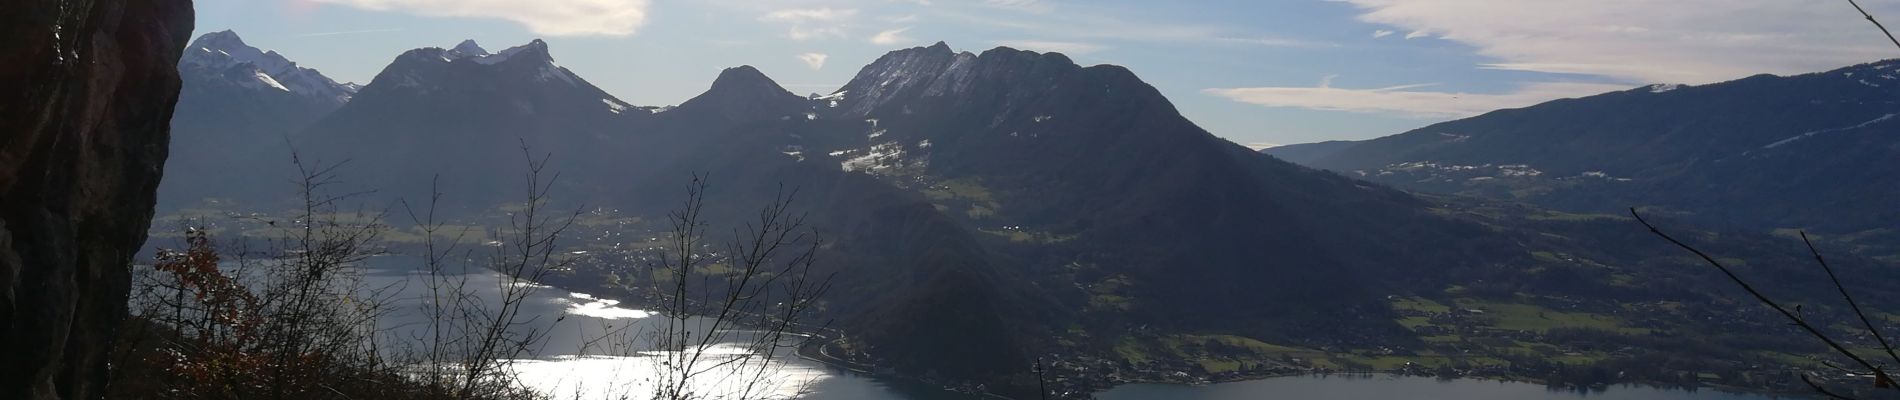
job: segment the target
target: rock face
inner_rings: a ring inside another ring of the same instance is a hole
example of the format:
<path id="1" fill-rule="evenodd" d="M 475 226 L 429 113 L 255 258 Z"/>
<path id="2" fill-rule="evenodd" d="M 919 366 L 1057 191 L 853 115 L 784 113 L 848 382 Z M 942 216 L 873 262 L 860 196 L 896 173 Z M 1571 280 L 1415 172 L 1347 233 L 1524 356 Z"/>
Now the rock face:
<path id="1" fill-rule="evenodd" d="M 94 399 L 103 393 L 108 371 L 106 356 L 126 310 L 128 263 L 145 238 L 169 137 L 169 120 L 181 85 L 175 68 L 192 27 L 193 14 L 189 0 L 161 0 L 118 2 L 28 0 L 10 3 L 0 17 L 0 53 L 9 59 L 0 68 L 6 94 L 0 102 L 0 182 L 0 399 Z"/>

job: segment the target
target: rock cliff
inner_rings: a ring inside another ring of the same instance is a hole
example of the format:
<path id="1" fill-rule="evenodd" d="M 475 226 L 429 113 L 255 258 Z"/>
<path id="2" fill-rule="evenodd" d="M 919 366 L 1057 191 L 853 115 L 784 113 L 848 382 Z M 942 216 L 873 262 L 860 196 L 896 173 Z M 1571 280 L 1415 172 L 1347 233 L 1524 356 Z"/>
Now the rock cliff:
<path id="1" fill-rule="evenodd" d="M 0 15 L 0 93 L 0 203 L 0 399 L 79 399 L 100 397 L 109 373 L 106 356 L 126 310 L 128 264 L 144 241 L 168 145 L 170 119 L 181 84 L 175 67 L 193 27 L 193 12 L 189 0 L 97 1 L 26 0 L 7 3 Z"/>

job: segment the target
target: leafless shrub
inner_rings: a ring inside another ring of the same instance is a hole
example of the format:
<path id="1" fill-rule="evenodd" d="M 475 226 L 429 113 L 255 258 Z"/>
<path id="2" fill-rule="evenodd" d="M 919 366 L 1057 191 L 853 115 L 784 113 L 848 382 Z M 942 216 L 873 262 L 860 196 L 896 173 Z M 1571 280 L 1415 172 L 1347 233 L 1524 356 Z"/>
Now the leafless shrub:
<path id="1" fill-rule="evenodd" d="M 1810 321 L 1801 313 L 1798 306 L 1791 308 L 1765 294 L 1718 260 L 1700 250 L 1665 233 L 1645 219 L 1632 207 L 1630 214 L 1651 232 L 1669 242 L 1693 254 L 1719 271 L 1758 301 L 1778 313 L 1803 332 L 1823 343 L 1840 356 L 1852 361 L 1853 365 L 1844 366 L 1827 363 L 1828 368 L 1854 376 L 1868 377 L 1872 388 L 1883 391 L 1900 390 L 1886 369 L 1887 365 L 1882 361 L 1853 352 L 1838 339 Z M 1813 258 L 1862 325 L 1863 332 L 1876 339 L 1879 347 L 1896 365 L 1900 365 L 1900 355 L 1842 283 L 1833 269 L 1805 233 L 1801 231 L 1800 235 Z M 1824 380 L 1812 373 L 1801 374 L 1801 380 L 1817 393 L 1836 399 L 1856 399 L 1849 393 L 1843 393 L 1823 385 Z"/>
<path id="2" fill-rule="evenodd" d="M 797 192 L 782 191 L 757 213 L 756 219 L 731 231 L 730 240 L 716 245 L 706 239 L 706 178 L 696 175 L 686 187 L 686 199 L 679 208 L 669 214 L 670 232 L 666 239 L 666 249 L 645 289 L 659 295 L 655 307 L 664 321 L 642 339 L 661 357 L 658 375 L 652 378 L 653 400 L 747 400 L 795 397 L 806 392 L 803 380 L 780 376 L 782 353 L 803 345 L 808 338 L 798 333 L 817 329 L 802 322 L 829 288 L 830 275 L 821 276 L 814 270 L 821 241 L 806 224 L 804 214 L 792 211 Z"/>

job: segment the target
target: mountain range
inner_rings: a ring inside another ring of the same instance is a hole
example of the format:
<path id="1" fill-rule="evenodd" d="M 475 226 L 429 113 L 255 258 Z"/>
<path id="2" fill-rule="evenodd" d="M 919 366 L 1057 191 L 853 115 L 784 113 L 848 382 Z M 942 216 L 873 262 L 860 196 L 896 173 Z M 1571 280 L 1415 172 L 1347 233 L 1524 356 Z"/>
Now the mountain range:
<path id="1" fill-rule="evenodd" d="M 1684 161 L 1654 148 L 1655 143 L 1708 143 L 1716 139 L 1633 133 L 1627 126 L 1665 126 L 1671 133 L 1725 122 L 1717 117 L 1667 126 L 1661 98 L 1697 96 L 1679 106 L 1684 113 L 1720 100 L 1771 109 L 1801 101 L 1743 97 L 1720 86 L 1643 89 L 1545 105 L 1592 112 L 1546 122 L 1536 108 L 1504 111 L 1385 139 L 1295 154 L 1296 147 L 1268 151 L 1349 173 L 1341 174 L 1295 165 L 1216 137 L 1180 115 L 1171 102 L 1125 67 L 1078 65 L 1066 56 L 1000 47 L 977 53 L 955 51 L 944 43 L 889 52 L 833 93 L 796 96 L 753 67 L 726 68 L 702 94 L 671 108 L 624 103 L 557 63 L 543 40 L 492 53 L 473 42 L 404 52 L 365 86 L 339 84 L 219 31 L 194 42 L 180 68 L 187 86 L 177 114 L 172 165 L 199 165 L 168 170 L 161 209 L 196 207 L 207 197 L 266 211 L 293 192 L 283 181 L 292 147 L 303 160 L 349 161 L 340 173 L 384 201 L 427 198 L 432 183 L 458 215 L 474 220 L 517 198 L 527 159 L 548 157 L 561 201 L 634 216 L 655 217 L 679 203 L 679 186 L 696 173 L 710 178 L 710 216 L 735 222 L 780 191 L 792 187 L 828 245 L 823 259 L 837 278 L 826 312 L 882 366 L 909 376 L 1020 387 L 1034 357 L 1056 357 L 1101 376 L 1135 374 L 1191 361 L 1177 341 L 1199 338 L 1254 349 L 1223 361 L 1295 366 L 1279 349 L 1314 349 L 1349 354 L 1454 350 L 1395 301 L 1417 298 L 1451 304 L 1499 304 L 1594 315 L 1632 325 L 1651 320 L 1629 315 L 1633 303 L 1676 302 L 1683 321 L 1655 317 L 1655 330 L 1686 334 L 1732 330 L 1736 325 L 1686 317 L 1710 312 L 1732 317 L 1727 288 L 1620 217 L 1562 212 L 1492 200 L 1401 191 L 1380 183 L 1418 190 L 1370 168 L 1421 159 L 1445 165 L 1486 162 L 1499 171 L 1596 179 L 1603 185 L 1646 184 L 1651 175 L 1740 160 L 1773 160 L 1783 151 L 1863 137 L 1886 122 L 1876 114 L 1877 91 L 1832 86 L 1804 89 L 1834 96 L 1835 105 L 1810 107 L 1816 122 L 1777 121 L 1788 129 L 1818 131 L 1775 146 L 1768 133 Z M 1748 233 L 1725 235 L 1710 248 L 1761 261 L 1740 268 L 1774 273 L 1803 254 L 1773 250 L 1783 239 Z M 1629 159 L 1528 150 L 1545 139 L 1507 138 L 1506 127 L 1618 145 Z M 1530 154 L 1533 161 L 1490 160 L 1453 150 L 1461 144 L 1495 142 L 1497 155 Z M 1791 351 L 1785 342 L 1764 339 L 1735 347 Z M 1740 356 L 1699 358 L 1694 365 L 1746 364 Z M 1807 84 L 1761 77 L 1762 86 L 1807 88 Z M 556 284 L 600 284 L 597 276 L 571 276 Z M 1869 123 L 1831 130 L 1822 117 Z M 1884 79 L 1877 64 L 1856 71 L 1865 79 Z M 1803 290 L 1819 283 L 1787 281 L 1772 286 Z M 1566 132 L 1603 132 L 1637 144 Z M 1231 372 L 1231 367 L 1200 365 L 1204 373 Z"/>
<path id="2" fill-rule="evenodd" d="M 1734 81 L 1703 85 L 1657 85 L 1488 113 L 1372 140 L 1299 145 L 1268 149 L 1268 153 L 1296 162 L 1410 190 L 1462 194 L 1532 203 L 1569 210 L 1600 212 L 1637 206 L 1681 216 L 1708 225 L 1754 230 L 1807 229 L 1843 235 L 1872 235 L 1895 239 L 1890 229 L 1900 222 L 1900 212 L 1890 206 L 1900 191 L 1900 174 L 1887 166 L 1900 157 L 1900 137 L 1890 134 L 1900 127 L 1900 70 L 1900 61 L 1890 60 L 1795 76 L 1758 75 Z"/>

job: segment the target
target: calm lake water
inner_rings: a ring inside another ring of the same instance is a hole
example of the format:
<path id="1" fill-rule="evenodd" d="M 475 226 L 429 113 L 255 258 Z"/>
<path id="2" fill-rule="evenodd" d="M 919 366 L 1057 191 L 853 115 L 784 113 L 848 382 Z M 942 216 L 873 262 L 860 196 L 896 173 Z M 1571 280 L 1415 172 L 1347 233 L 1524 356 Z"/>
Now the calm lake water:
<path id="1" fill-rule="evenodd" d="M 561 399 L 592 400 L 616 399 L 648 393 L 648 377 L 653 376 L 658 355 L 624 333 L 650 331 L 662 320 L 647 312 L 588 295 L 544 287 L 537 290 L 524 309 L 522 315 L 541 316 L 532 326 L 550 332 L 541 350 L 518 361 L 513 370 L 526 385 Z M 1769 397 L 1721 393 L 1710 390 L 1692 392 L 1636 387 L 1614 387 L 1602 392 L 1584 393 L 1547 390 L 1543 385 L 1475 380 L 1441 381 L 1429 378 L 1376 375 L 1369 377 L 1335 375 L 1279 378 L 1198 386 L 1145 384 L 1125 385 L 1097 394 L 1103 400 L 1177 399 L 1182 400 L 1250 400 L 1273 399 L 1327 400 L 1399 399 L 1423 400 L 1763 400 Z M 980 398 L 907 382 L 881 380 L 801 359 L 788 350 L 778 355 L 779 365 L 772 374 L 782 393 L 807 392 L 805 398 L 835 400 L 964 400 Z M 398 332 L 416 331 L 427 321 L 422 318 L 426 279 L 416 273 L 416 258 L 390 256 L 370 260 L 369 284 L 373 287 L 388 287 L 398 291 L 389 298 L 398 303 L 381 324 Z M 490 298 L 499 298 L 501 276 L 485 270 L 468 272 L 469 287 L 486 291 Z M 740 351 L 736 346 L 719 350 Z"/>
<path id="2" fill-rule="evenodd" d="M 548 332 L 539 350 L 516 361 L 512 369 L 524 385 L 564 400 L 638 399 L 651 392 L 652 378 L 664 354 L 656 352 L 643 335 L 660 330 L 664 319 L 646 311 L 621 306 L 615 301 L 549 287 L 538 287 L 522 308 L 523 319 L 536 318 L 520 327 Z M 851 400 L 960 400 L 977 398 L 910 382 L 882 380 L 798 358 L 791 348 L 775 353 L 776 363 L 770 373 L 775 392 L 788 395 L 805 392 L 805 398 Z M 427 336 L 427 276 L 419 273 L 419 258 L 399 256 L 384 256 L 367 260 L 366 286 L 384 290 L 383 297 L 393 303 L 388 313 L 379 318 L 379 326 L 401 338 L 422 338 Z M 486 299 L 499 299 L 503 280 L 499 274 L 485 270 L 471 270 L 459 275 L 468 278 L 467 288 L 480 292 Z M 703 393 L 719 393 L 733 388 L 710 383 L 698 390 Z M 746 351 L 741 345 L 718 346 L 707 353 Z"/>

